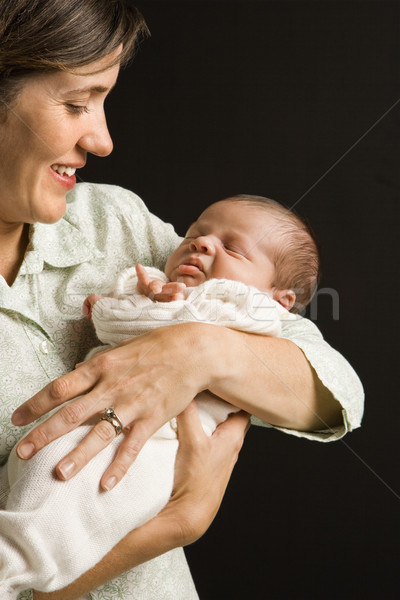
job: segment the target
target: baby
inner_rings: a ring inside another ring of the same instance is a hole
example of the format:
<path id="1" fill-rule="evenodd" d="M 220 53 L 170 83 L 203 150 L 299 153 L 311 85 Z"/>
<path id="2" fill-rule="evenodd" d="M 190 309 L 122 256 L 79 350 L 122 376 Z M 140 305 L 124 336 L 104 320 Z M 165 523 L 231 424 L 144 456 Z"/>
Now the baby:
<path id="1" fill-rule="evenodd" d="M 191 226 L 181 244 L 168 259 L 164 273 L 139 266 L 127 269 L 120 274 L 110 296 L 89 295 L 84 304 L 84 311 L 92 320 L 99 338 L 103 343 L 113 345 L 153 328 L 179 322 L 200 321 L 265 335 L 280 335 L 282 319 L 296 319 L 294 314 L 309 302 L 317 285 L 319 265 L 317 246 L 309 229 L 300 218 L 276 202 L 256 196 L 235 196 L 216 203 L 207 208 Z M 157 514 L 168 501 L 172 490 L 175 458 L 178 445 L 175 418 L 151 437 L 122 481 L 108 493 L 99 489 L 99 478 L 112 459 L 123 438 L 119 436 L 70 481 L 59 481 L 53 474 L 55 465 L 84 438 L 92 425 L 83 425 L 48 445 L 29 461 L 21 461 L 13 451 L 8 464 L 10 492 L 6 508 L 0 515 L 0 529 L 10 540 L 9 546 L 0 552 L 7 559 L 0 563 L 0 597 L 16 598 L 19 592 L 28 588 L 50 591 L 66 586 L 94 565 L 125 535 Z M 203 427 L 208 435 L 236 408 L 205 391 L 195 397 Z M 120 421 L 112 410 L 103 415 L 119 434 Z"/>

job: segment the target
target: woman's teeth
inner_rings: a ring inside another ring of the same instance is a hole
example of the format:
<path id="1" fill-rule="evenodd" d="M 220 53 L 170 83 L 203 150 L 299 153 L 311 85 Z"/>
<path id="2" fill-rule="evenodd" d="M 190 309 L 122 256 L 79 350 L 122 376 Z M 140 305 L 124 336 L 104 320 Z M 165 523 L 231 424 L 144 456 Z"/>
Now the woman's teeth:
<path id="1" fill-rule="evenodd" d="M 58 165 L 54 164 L 51 168 L 55 171 L 61 175 L 66 175 L 70 177 L 75 174 L 76 170 L 76 168 L 68 167 L 64 165 Z"/>

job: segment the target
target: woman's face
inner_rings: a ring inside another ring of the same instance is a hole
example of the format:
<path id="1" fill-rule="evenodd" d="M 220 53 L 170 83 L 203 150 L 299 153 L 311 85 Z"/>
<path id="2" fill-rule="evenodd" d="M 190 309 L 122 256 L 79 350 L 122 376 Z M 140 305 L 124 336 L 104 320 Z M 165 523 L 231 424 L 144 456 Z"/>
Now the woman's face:
<path id="1" fill-rule="evenodd" d="M 9 114 L 6 122 L 0 125 L 0 230 L 33 222 L 54 223 L 63 216 L 66 206 L 65 194 L 76 184 L 75 170 L 84 166 L 89 152 L 99 156 L 107 156 L 112 150 L 112 142 L 107 127 L 104 111 L 104 101 L 111 88 L 115 85 L 119 70 L 119 64 L 106 68 L 120 52 L 120 47 L 111 55 L 71 73 L 59 72 L 34 76 L 27 80 Z M 93 75 L 84 74 L 104 70 Z"/>

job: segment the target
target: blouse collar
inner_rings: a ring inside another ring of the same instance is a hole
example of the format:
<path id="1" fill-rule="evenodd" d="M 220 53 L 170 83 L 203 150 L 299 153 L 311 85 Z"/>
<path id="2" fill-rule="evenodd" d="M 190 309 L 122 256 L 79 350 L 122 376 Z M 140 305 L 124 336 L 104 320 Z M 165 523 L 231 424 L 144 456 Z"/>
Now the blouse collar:
<path id="1" fill-rule="evenodd" d="M 101 253 L 91 245 L 89 241 L 80 230 L 64 218 L 53 224 L 47 224 L 37 223 L 30 226 L 30 240 L 24 260 L 19 273 L 21 275 L 41 272 L 45 263 L 57 268 L 61 268 L 68 267 L 86 262 L 91 260 Z"/>

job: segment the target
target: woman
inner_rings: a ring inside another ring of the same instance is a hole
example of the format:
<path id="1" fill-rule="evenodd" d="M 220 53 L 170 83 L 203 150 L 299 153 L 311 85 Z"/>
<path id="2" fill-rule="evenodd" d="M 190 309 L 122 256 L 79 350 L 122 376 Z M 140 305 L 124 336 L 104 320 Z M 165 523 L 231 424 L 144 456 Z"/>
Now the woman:
<path id="1" fill-rule="evenodd" d="M 57 466 L 60 477 L 71 478 L 116 435 L 112 424 L 99 418 L 106 408 L 113 406 L 124 426 L 130 426 L 117 457 L 100 482 L 106 490 L 119 482 L 149 436 L 172 417 L 182 412 L 200 390 L 207 389 L 266 422 L 313 436 L 312 430 L 323 430 L 324 438 L 338 437 L 357 424 L 350 411 L 363 400 L 358 379 L 345 360 L 327 346 L 313 326 L 302 321 L 284 331 L 286 339 L 260 338 L 199 323 L 162 328 L 97 356 L 74 371 L 74 366 L 97 341 L 79 310 L 88 292 L 104 292 L 105 283 L 123 268 L 137 262 L 161 266 L 178 241 L 172 229 L 148 213 L 138 198 L 120 188 L 82 184 L 75 187 L 75 169 L 84 166 L 88 152 L 104 157 L 113 150 L 103 111 L 104 100 L 145 27 L 140 15 L 122 0 L 0 0 L 0 99 L 2 106 L 0 129 L 0 271 L 2 275 L 0 325 L 2 434 L 0 441 L 3 462 L 23 434 L 23 427 L 45 413 L 80 395 L 28 435 L 17 451 L 25 460 L 54 438 L 92 417 L 96 424 L 84 442 Z M 228 424 L 207 442 L 196 428 L 198 424 L 190 408 L 181 419 L 179 458 L 175 494 L 161 515 L 123 540 L 93 571 L 55 598 L 75 598 L 153 557 L 174 549 L 90 594 L 90 598 L 161 598 L 168 595 L 188 599 L 197 597 L 180 546 L 196 538 L 206 527 L 218 505 L 239 447 L 245 419 L 242 415 Z M 206 491 L 206 484 L 223 471 L 215 492 Z M 16 412 L 10 425 L 11 413 L 32 394 L 33 398 Z M 193 480 L 191 466 L 195 459 L 200 478 Z M 185 526 L 194 522 L 194 530 Z M 230 439 L 227 449 L 222 442 Z"/>

